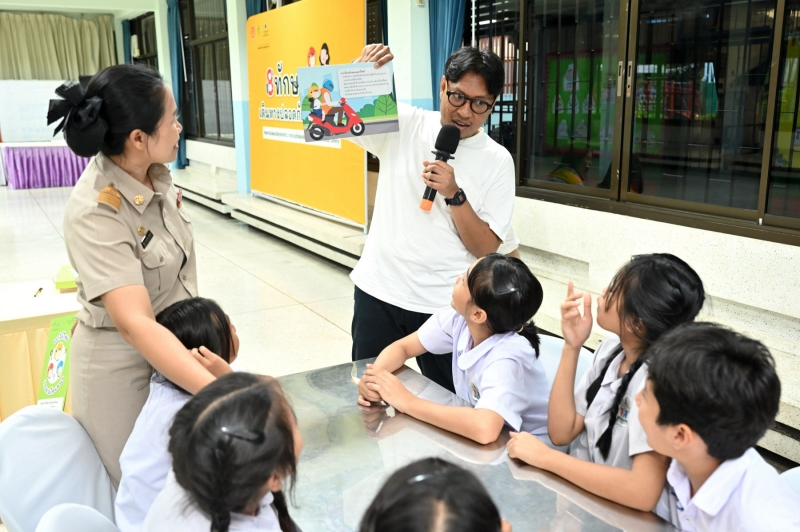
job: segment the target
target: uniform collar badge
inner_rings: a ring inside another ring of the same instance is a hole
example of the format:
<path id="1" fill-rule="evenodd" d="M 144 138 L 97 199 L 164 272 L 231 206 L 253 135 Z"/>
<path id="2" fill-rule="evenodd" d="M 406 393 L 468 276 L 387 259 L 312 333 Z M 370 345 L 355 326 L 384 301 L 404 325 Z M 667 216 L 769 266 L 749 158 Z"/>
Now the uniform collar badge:
<path id="1" fill-rule="evenodd" d="M 178 188 L 177 191 L 177 196 L 176 205 L 179 209 L 181 207 L 182 201 L 182 189 Z"/>
<path id="2" fill-rule="evenodd" d="M 112 184 L 102 189 L 97 198 L 98 203 L 105 204 L 112 208 L 115 212 L 119 212 L 121 204 L 121 194 Z"/>

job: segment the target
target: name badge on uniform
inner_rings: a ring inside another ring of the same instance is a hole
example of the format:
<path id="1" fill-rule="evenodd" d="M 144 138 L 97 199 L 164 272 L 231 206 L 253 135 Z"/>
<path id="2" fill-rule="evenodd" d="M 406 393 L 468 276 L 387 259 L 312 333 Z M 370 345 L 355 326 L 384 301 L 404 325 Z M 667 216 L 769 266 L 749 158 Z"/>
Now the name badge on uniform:
<path id="1" fill-rule="evenodd" d="M 142 248 L 145 249 L 148 245 L 154 236 L 152 232 L 148 230 L 141 240 Z"/>
<path id="2" fill-rule="evenodd" d="M 478 388 L 474 382 L 470 382 L 470 391 L 473 398 L 476 401 L 480 400 L 480 393 Z"/>
<path id="3" fill-rule="evenodd" d="M 177 196 L 176 205 L 179 209 L 181 207 L 182 201 L 182 189 L 178 188 L 177 191 Z"/>
<path id="4" fill-rule="evenodd" d="M 616 423 L 622 426 L 626 426 L 628 422 L 628 418 L 630 411 L 630 401 L 628 395 L 625 395 L 622 400 L 618 409 Z"/>

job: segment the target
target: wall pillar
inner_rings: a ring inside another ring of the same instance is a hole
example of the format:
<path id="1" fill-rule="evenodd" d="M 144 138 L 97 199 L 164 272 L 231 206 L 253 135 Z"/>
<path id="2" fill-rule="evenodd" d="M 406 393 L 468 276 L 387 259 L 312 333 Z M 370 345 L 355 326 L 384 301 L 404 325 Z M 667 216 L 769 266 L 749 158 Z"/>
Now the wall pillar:
<path id="1" fill-rule="evenodd" d="M 432 97 L 438 98 L 438 94 L 432 95 L 431 78 L 429 20 L 428 1 L 422 7 L 409 0 L 389 0 L 387 8 L 389 44 L 394 55 L 394 74 L 398 101 L 410 104 L 425 109 L 433 109 Z"/>
<path id="2" fill-rule="evenodd" d="M 247 44 L 246 40 L 247 26 L 246 4 L 245 0 L 227 0 L 228 35 L 230 54 L 232 96 L 236 158 L 237 182 L 237 190 L 239 194 L 250 194 L 250 144 L 249 105 L 249 88 L 247 62 Z"/>

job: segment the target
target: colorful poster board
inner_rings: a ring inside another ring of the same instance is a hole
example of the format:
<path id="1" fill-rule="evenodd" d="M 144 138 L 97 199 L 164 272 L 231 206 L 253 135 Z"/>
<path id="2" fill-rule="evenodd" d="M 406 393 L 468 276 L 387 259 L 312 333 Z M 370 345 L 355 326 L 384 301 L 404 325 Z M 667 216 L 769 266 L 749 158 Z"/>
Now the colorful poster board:
<path id="1" fill-rule="evenodd" d="M 316 142 L 327 139 L 379 134 L 399 131 L 399 125 L 396 98 L 394 91 L 393 68 L 391 62 L 379 68 L 374 67 L 375 63 L 364 63 L 304 68 L 297 69 L 301 95 L 305 95 L 301 106 L 306 142 Z"/>
<path id="2" fill-rule="evenodd" d="M 247 22 L 248 69 L 249 77 L 251 186 L 252 192 L 262 194 L 361 226 L 367 224 L 366 185 L 366 157 L 363 149 L 348 141 L 327 137 L 320 142 L 306 143 L 302 106 L 308 95 L 302 92 L 298 79 L 298 68 L 348 63 L 359 56 L 365 44 L 366 7 L 364 0 L 337 0 L 335 8 L 326 0 L 306 0 L 253 16 Z"/>
<path id="3" fill-rule="evenodd" d="M 70 377 L 70 351 L 72 336 L 72 329 L 76 321 L 76 315 L 56 318 L 52 320 L 45 354 L 45 359 L 37 395 L 37 404 L 48 407 L 63 410 L 65 403 Z"/>

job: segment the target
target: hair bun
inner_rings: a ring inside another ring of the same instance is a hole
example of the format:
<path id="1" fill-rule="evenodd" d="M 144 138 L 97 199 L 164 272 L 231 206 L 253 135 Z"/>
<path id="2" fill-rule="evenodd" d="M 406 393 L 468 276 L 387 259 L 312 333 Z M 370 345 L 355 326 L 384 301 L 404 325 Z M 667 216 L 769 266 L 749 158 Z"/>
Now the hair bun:
<path id="1" fill-rule="evenodd" d="M 101 148 L 109 125 L 100 115 L 103 100 L 97 96 L 86 98 L 82 87 L 77 81 L 69 80 L 57 88 L 56 93 L 64 99 L 60 100 L 50 100 L 48 115 L 48 125 L 62 117 L 61 123 L 54 130 L 54 136 L 63 129 L 67 144 L 75 154 L 84 157 L 94 156 Z"/>

